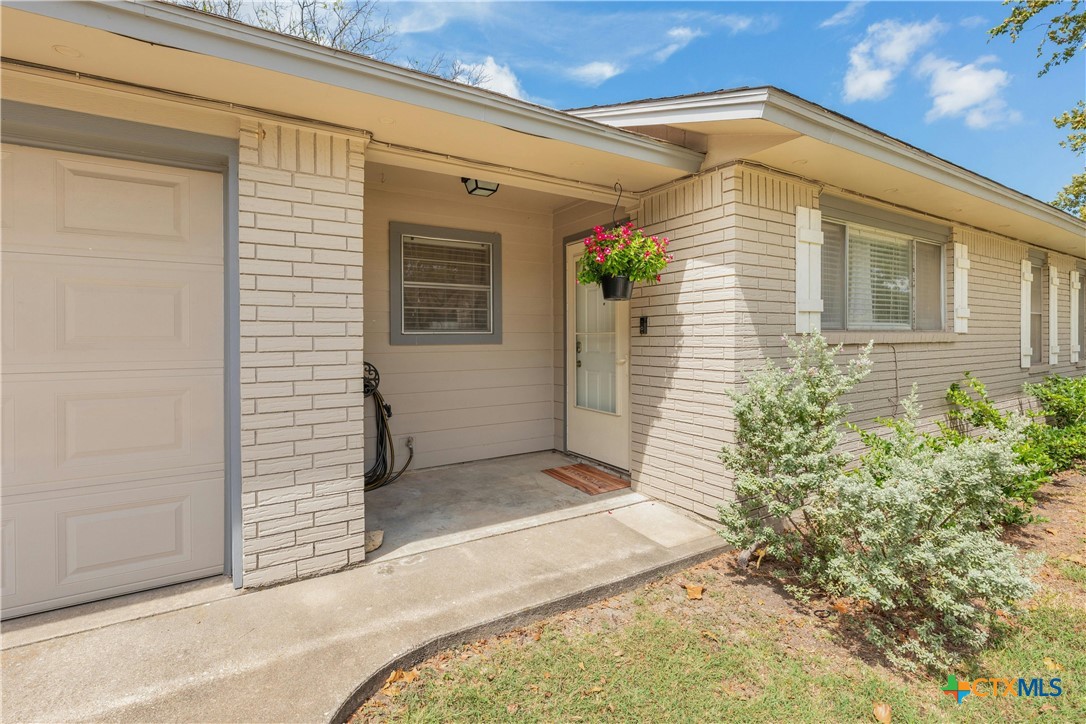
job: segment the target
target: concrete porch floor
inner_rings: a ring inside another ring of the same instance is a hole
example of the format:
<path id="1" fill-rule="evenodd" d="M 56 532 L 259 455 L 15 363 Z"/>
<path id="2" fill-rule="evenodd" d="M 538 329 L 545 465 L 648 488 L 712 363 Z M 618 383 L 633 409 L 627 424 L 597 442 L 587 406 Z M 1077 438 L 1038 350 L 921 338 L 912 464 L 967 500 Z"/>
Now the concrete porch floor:
<path id="1" fill-rule="evenodd" d="M 536 472 L 546 467 L 568 464 L 566 456 L 546 453 L 419 472 L 367 497 L 367 519 L 386 529 L 385 557 L 351 570 L 268 589 L 236 594 L 215 579 L 3 623 L 2 714 L 3 721 L 326 721 L 352 706 L 365 683 L 380 680 L 391 666 L 407 664 L 456 641 L 487 635 L 628 587 L 712 555 L 725 545 L 711 525 L 628 491 L 590 497 Z M 508 480 L 530 504 L 518 506 L 487 486 Z M 413 500 L 424 495 L 429 505 L 414 508 L 420 520 L 406 523 Z M 450 527 L 458 514 L 473 526 Z"/>
<path id="2" fill-rule="evenodd" d="M 557 452 L 549 451 L 407 472 L 395 483 L 366 494 L 366 529 L 384 531 L 383 546 L 367 556 L 367 562 L 388 560 L 504 533 L 646 501 L 647 497 L 627 489 L 590 496 L 543 473 L 545 469 L 575 464 L 579 461 Z"/>

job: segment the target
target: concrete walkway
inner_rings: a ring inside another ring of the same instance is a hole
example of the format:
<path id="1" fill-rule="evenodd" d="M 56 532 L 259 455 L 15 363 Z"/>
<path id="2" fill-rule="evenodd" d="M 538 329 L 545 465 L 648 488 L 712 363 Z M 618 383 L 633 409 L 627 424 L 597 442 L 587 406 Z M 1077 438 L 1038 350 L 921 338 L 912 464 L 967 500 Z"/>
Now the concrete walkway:
<path id="1" fill-rule="evenodd" d="M 392 666 L 407 664 L 459 640 L 492 634 L 550 613 L 598 598 L 705 558 L 724 547 L 713 528 L 659 502 L 637 501 L 622 507 L 459 544 L 262 591 L 220 597 L 129 621 L 108 621 L 90 630 L 72 631 L 56 624 L 56 614 L 36 633 L 26 622 L 5 638 L 2 665 L 3 721 L 178 721 L 325 722 L 350 709 L 364 693 L 359 686 L 378 683 Z"/>

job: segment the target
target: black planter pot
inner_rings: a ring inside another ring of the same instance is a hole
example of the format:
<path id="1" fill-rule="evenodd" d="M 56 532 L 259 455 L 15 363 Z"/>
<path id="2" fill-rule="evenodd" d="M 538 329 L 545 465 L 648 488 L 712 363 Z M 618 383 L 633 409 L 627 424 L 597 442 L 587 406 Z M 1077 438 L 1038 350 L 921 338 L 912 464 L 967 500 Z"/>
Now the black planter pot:
<path id="1" fill-rule="evenodd" d="M 620 276 L 603 276 L 600 282 L 604 299 L 610 301 L 623 301 L 631 299 L 632 294 L 633 284 L 628 277 Z"/>

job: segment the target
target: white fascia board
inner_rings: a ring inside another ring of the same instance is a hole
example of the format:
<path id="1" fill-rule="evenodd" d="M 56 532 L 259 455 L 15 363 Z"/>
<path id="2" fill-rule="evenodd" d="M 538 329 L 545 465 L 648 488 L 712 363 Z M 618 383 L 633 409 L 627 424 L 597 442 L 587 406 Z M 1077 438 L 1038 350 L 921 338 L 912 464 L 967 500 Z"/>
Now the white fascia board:
<path id="1" fill-rule="evenodd" d="M 223 59 L 476 120 L 515 131 L 585 147 L 690 173 L 698 171 L 705 156 L 700 152 L 510 98 L 353 54 L 320 46 L 302 40 L 163 3 L 60 2 L 8 2 L 9 7 L 154 44 Z"/>
<path id="2" fill-rule="evenodd" d="M 645 125 L 674 124 L 735 120 L 761 119 L 769 93 L 767 88 L 647 101 L 624 105 L 579 109 L 568 111 L 573 115 L 620 127 Z"/>

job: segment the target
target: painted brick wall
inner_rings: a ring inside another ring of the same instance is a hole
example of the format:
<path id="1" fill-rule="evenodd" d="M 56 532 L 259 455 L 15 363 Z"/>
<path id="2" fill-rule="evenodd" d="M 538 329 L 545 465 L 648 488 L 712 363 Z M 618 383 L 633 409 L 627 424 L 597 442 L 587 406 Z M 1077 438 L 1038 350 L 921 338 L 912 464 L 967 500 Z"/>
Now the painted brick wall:
<path id="1" fill-rule="evenodd" d="M 365 139 L 264 123 L 244 122 L 240 131 L 239 206 L 241 341 L 242 512 L 245 586 L 258 586 L 323 573 L 360 562 L 364 559 L 362 336 L 362 224 Z"/>
<path id="2" fill-rule="evenodd" d="M 631 335 L 633 416 L 632 475 L 637 489 L 703 515 L 716 517 L 716 504 L 730 497 L 730 476 L 716 457 L 722 445 L 733 440 L 734 424 L 725 391 L 741 385 L 745 374 L 762 365 L 766 358 L 782 359 L 788 351 L 784 338 L 795 334 L 795 206 L 818 207 L 817 186 L 789 176 L 738 164 L 706 172 L 643 198 L 639 218 L 648 231 L 670 236 L 675 259 L 659 286 L 637 285 L 630 316 L 649 315 L 649 336 Z M 1062 282 L 1058 289 L 1060 364 L 1019 368 L 1019 260 L 1027 255 L 1030 245 L 974 230 L 954 226 L 951 238 L 968 243 L 972 266 L 969 279 L 970 332 L 964 335 L 941 333 L 914 336 L 910 341 L 878 342 L 874 349 L 875 371 L 848 399 L 855 405 L 853 420 L 869 428 L 877 417 L 899 412 L 897 401 L 917 382 L 926 414 L 933 419 L 945 413 L 944 390 L 969 369 L 988 384 L 991 394 L 1006 406 L 1022 406 L 1021 384 L 1051 374 L 1086 375 L 1086 361 L 1071 366 L 1069 316 L 1071 300 L 1067 275 L 1075 259 L 1053 254 Z M 1048 349 L 1048 266 L 1042 274 L 1045 363 Z M 948 329 L 952 329 L 953 261 L 947 248 Z M 847 344 L 844 353 L 853 355 L 862 344 Z M 829 339 L 850 340 L 850 336 L 828 332 Z"/>

